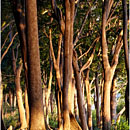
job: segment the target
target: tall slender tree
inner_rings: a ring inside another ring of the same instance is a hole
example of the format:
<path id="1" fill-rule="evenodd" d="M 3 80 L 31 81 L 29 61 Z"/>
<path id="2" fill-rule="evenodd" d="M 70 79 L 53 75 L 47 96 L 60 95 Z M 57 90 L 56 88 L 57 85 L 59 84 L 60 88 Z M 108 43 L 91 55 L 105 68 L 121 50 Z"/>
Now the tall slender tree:
<path id="1" fill-rule="evenodd" d="M 128 81 L 125 94 L 125 101 L 126 113 L 126 117 L 128 120 L 129 122 L 129 103 L 130 99 L 129 94 L 129 53 L 128 49 L 127 36 L 127 18 L 128 20 L 127 15 L 127 1 L 126 0 L 122 0 L 123 10 L 123 44 L 124 48 L 125 60 L 125 64 L 127 72 L 127 81 Z"/>
<path id="2" fill-rule="evenodd" d="M 28 84 L 29 100 L 30 116 L 29 129 L 32 130 L 45 130 L 45 126 L 43 108 L 43 98 L 42 91 L 41 76 L 40 63 L 39 46 L 38 32 L 37 13 L 37 5 L 36 0 L 27 0 L 26 3 L 26 7 L 27 25 L 27 42 L 28 66 Z"/>

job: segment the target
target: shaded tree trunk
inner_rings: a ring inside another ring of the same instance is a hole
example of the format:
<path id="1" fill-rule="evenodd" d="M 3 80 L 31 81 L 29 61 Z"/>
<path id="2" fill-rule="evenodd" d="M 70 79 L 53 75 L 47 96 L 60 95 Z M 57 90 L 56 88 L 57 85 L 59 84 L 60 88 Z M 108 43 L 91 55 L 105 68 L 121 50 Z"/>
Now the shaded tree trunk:
<path id="1" fill-rule="evenodd" d="M 24 97 L 25 99 L 24 99 L 25 100 L 25 110 L 26 110 L 26 122 L 27 122 L 27 126 L 29 126 L 29 104 L 28 104 L 28 93 L 27 93 L 27 87 L 25 86 L 25 97 Z M 25 84 L 26 85 L 26 84 Z"/>
<path id="2" fill-rule="evenodd" d="M 130 99 L 129 94 L 129 53 L 128 49 L 127 36 L 127 0 L 122 0 L 123 10 L 123 44 L 124 48 L 125 60 L 125 64 L 127 72 L 127 79 L 128 81 L 125 93 L 125 101 L 126 113 L 126 117 L 128 120 L 129 123 L 129 103 Z"/>
<path id="3" fill-rule="evenodd" d="M 80 73 L 79 67 L 77 61 L 77 55 L 75 51 L 74 50 L 73 57 L 73 65 L 75 77 L 76 84 L 77 94 L 78 104 L 79 110 L 79 114 L 81 122 L 81 126 L 83 130 L 87 130 L 87 124 L 85 112 L 83 101 L 82 92 L 81 84 Z"/>
<path id="4" fill-rule="evenodd" d="M 78 115 L 78 110 L 77 97 L 77 93 L 75 89 L 74 100 L 74 111 L 76 120 L 79 120 Z"/>
<path id="5" fill-rule="evenodd" d="M 112 82 L 111 93 L 111 122 L 112 124 L 116 122 L 116 76 L 115 74 Z"/>
<path id="6" fill-rule="evenodd" d="M 10 87 L 11 87 L 10 85 L 9 90 L 9 103 L 11 108 L 13 104 L 13 95 Z"/>
<path id="7" fill-rule="evenodd" d="M 100 98 L 99 100 L 100 96 L 100 89 L 98 84 L 99 84 L 98 78 L 98 74 L 97 71 L 95 75 L 95 79 L 96 93 L 96 115 L 97 125 L 99 129 L 100 127 Z"/>
<path id="8" fill-rule="evenodd" d="M 28 80 L 29 104 L 30 116 L 29 129 L 32 130 L 45 130 L 45 125 L 43 109 L 43 100 L 42 89 L 41 78 L 40 61 L 39 47 L 38 34 L 37 16 L 37 5 L 36 0 L 27 0 L 26 3 L 27 24 L 27 44 L 28 64 Z"/>
<path id="9" fill-rule="evenodd" d="M 27 90 L 28 88 L 28 75 L 27 60 L 27 50 L 26 35 L 26 20 L 25 16 L 26 18 L 25 11 L 25 0 L 22 1 L 22 2 L 18 0 L 13 0 L 12 2 L 11 0 L 13 10 L 13 14 L 14 14 L 15 21 L 17 28 L 20 41 L 20 44 L 22 55 L 23 64 L 25 73 L 25 80 L 26 84 L 25 86 L 26 88 L 24 89 Z M 25 102 L 26 114 L 27 124 L 28 127 L 29 123 L 29 109 L 27 105 L 28 99 L 27 100 L 28 96 L 27 94 L 29 93 L 26 93 L 26 91 L 25 92 L 25 99 L 26 97 Z"/>

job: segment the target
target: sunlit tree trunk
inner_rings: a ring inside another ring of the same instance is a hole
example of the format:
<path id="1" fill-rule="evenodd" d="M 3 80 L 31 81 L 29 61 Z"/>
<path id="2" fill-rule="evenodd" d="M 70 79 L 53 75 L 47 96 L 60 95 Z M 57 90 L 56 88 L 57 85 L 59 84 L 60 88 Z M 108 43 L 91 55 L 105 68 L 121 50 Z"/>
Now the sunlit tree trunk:
<path id="1" fill-rule="evenodd" d="M 14 52 L 14 49 L 12 49 L 12 55 L 13 59 L 12 57 L 13 63 L 13 69 L 15 77 L 15 81 L 16 93 L 17 100 L 19 113 L 20 117 L 21 129 L 27 128 L 27 124 L 25 114 L 25 110 L 23 105 L 22 94 L 22 90 L 20 84 L 20 76 L 22 69 L 22 64 L 19 65 L 17 69 L 16 66 L 16 60 Z"/>
<path id="2" fill-rule="evenodd" d="M 58 48 L 58 53 L 57 58 L 56 60 L 55 56 L 52 43 L 51 29 L 49 30 L 50 36 L 49 34 L 50 44 L 50 49 L 54 65 L 54 67 L 56 71 L 56 84 L 57 82 L 56 90 L 56 94 L 57 92 L 56 97 L 57 101 L 58 115 L 58 126 L 60 130 L 64 129 L 63 128 L 62 117 L 62 95 L 61 84 L 61 80 L 60 65 L 60 60 L 61 48 L 62 38 L 62 34 L 59 35 Z"/>
<path id="3" fill-rule="evenodd" d="M 100 126 L 100 98 L 99 100 L 100 96 L 100 90 L 98 77 L 98 73 L 96 72 L 95 76 L 95 80 L 96 94 L 96 117 L 98 129 Z"/>
<path id="4" fill-rule="evenodd" d="M 69 46 L 69 83 L 68 96 L 69 110 L 72 114 L 73 113 L 74 107 L 74 88 L 72 82 L 73 72 L 72 67 L 72 63 L 73 49 L 73 32 L 74 18 L 75 5 L 75 1 L 74 0 L 70 0 L 70 39 L 69 43 L 70 41 Z"/>
<path id="5" fill-rule="evenodd" d="M 69 48 L 71 43 L 70 42 L 70 2 L 69 0 L 65 0 L 65 29 L 64 44 L 64 68 L 63 83 L 63 112 L 64 126 L 64 130 L 70 130 L 70 119 L 69 114 L 68 95 L 68 90 L 70 81 L 69 77 L 70 75 L 70 71 L 69 56 Z"/>
<path id="6" fill-rule="evenodd" d="M 87 115 L 88 119 L 87 117 L 88 125 L 89 130 L 92 130 L 92 117 L 91 104 L 91 89 L 89 83 L 89 70 L 90 72 L 89 67 L 86 71 L 85 83 L 86 87 L 87 101 L 87 111 L 88 117 Z"/>
<path id="7" fill-rule="evenodd" d="M 51 50 L 50 52 L 50 74 L 48 86 L 47 90 L 46 99 L 46 121 L 48 126 L 49 124 L 49 119 L 48 115 L 49 107 L 49 103 L 51 91 L 52 77 L 53 76 L 52 73 L 53 69 L 53 65 L 52 61 Z"/>
<path id="8" fill-rule="evenodd" d="M 1 130 L 6 130 L 2 117 L 2 110 L 3 96 L 3 90 L 2 81 L 1 70 L 0 72 L 0 126 Z"/>
<path id="9" fill-rule="evenodd" d="M 39 46 L 38 35 L 37 10 L 37 5 L 36 0 L 27 0 L 26 3 L 26 7 L 27 25 L 27 45 L 28 65 L 28 80 L 29 104 L 30 116 L 29 129 L 32 130 L 45 130 L 45 126 L 43 108 L 43 100 L 42 89 L 41 78 L 40 61 Z"/>
<path id="10" fill-rule="evenodd" d="M 112 82 L 116 67 L 118 63 L 118 59 L 119 55 L 122 45 L 122 30 L 120 33 L 118 37 L 118 39 L 116 45 L 115 51 L 112 59 L 111 66 L 109 62 L 108 52 L 108 48 L 106 36 L 106 24 L 108 16 L 109 16 L 111 5 L 112 0 L 105 0 L 104 3 L 103 13 L 102 22 L 102 56 L 103 62 L 104 76 L 104 80 L 103 97 L 103 130 L 110 130 L 111 124 L 111 120 L 110 103 L 110 93 Z"/>
<path id="11" fill-rule="evenodd" d="M 126 110 L 124 106 L 119 113 L 117 115 L 116 119 L 116 123 L 119 123 L 120 122 L 120 118 L 121 116 L 124 112 Z"/>

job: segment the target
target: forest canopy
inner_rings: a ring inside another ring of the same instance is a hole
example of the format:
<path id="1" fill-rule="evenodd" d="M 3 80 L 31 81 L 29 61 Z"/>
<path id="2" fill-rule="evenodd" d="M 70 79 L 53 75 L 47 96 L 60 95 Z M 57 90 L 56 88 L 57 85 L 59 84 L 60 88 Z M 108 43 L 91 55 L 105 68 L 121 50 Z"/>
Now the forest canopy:
<path id="1" fill-rule="evenodd" d="M 1 124 L 2 130 L 15 130 L 19 129 L 23 130 L 27 129 L 32 130 L 86 130 L 129 130 L 129 52 L 128 50 L 129 46 L 128 27 L 129 23 L 128 10 L 129 0 L 123 0 L 50 0 L 1 0 L 1 7 L 1 69 L 0 102 Z"/>

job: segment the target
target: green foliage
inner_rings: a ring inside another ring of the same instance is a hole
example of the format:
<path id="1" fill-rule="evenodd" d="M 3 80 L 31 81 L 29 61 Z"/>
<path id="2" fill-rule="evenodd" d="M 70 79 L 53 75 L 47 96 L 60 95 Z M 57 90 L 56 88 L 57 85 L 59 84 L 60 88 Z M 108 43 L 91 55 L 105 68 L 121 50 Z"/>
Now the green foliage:
<path id="1" fill-rule="evenodd" d="M 51 113 L 49 113 L 49 124 L 51 128 L 57 128 L 58 126 L 58 121 L 57 112 L 57 108 L 55 107 L 57 107 L 55 103 L 53 110 L 53 112 Z"/>
<path id="2" fill-rule="evenodd" d="M 128 121 L 126 121 L 125 116 L 121 116 L 120 122 L 115 124 L 111 127 L 111 130 L 129 130 L 130 128 L 129 124 L 128 126 Z"/>
<path id="3" fill-rule="evenodd" d="M 96 110 L 93 110 L 92 113 L 92 120 L 93 126 L 93 130 L 99 130 L 99 128 L 97 128 L 96 115 Z"/>
<path id="4" fill-rule="evenodd" d="M 57 128 L 58 124 L 57 115 L 56 113 L 52 114 L 49 114 L 49 123 L 50 127 L 55 128 Z"/>
<path id="5" fill-rule="evenodd" d="M 3 110 L 4 116 L 3 121 L 4 119 L 4 123 L 7 129 L 11 124 L 14 129 L 18 124 L 19 118 L 19 116 L 18 109 L 16 108 L 12 108 L 8 105 L 10 104 L 4 103 L 3 106 Z"/>

